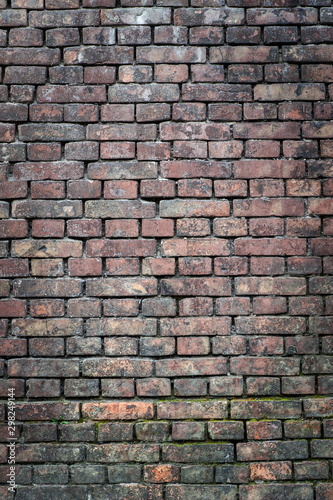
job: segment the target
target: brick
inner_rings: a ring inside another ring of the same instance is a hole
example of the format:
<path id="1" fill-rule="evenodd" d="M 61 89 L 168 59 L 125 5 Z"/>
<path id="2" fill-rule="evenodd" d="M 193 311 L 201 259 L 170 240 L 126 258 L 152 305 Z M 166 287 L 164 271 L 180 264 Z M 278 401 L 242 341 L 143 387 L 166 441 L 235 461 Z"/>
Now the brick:
<path id="1" fill-rule="evenodd" d="M 167 8 L 151 8 L 145 9 L 135 8 L 125 9 L 118 8 L 114 9 L 103 9 L 101 12 L 101 21 L 103 25 L 125 25 L 129 24 L 140 25 L 170 24 L 171 16 L 171 9 Z"/>
<path id="2" fill-rule="evenodd" d="M 199 379 L 197 378 L 193 380 L 188 379 L 174 379 L 174 394 L 177 396 L 198 396 L 207 394 L 207 382 L 203 379 Z"/>
<path id="3" fill-rule="evenodd" d="M 138 143 L 137 148 L 137 155 L 139 160 L 164 160 L 170 158 L 170 145 L 165 143 Z M 179 156 L 176 153 L 176 143 L 175 146 L 175 153 L 174 151 L 175 156 Z M 134 150 L 133 155 L 134 157 Z"/>
<path id="4" fill-rule="evenodd" d="M 22 220 L 1 220 L 0 223 L 0 231 L 1 237 L 6 238 L 21 238 L 27 236 L 28 231 L 27 222 L 28 221 Z"/>
<path id="5" fill-rule="evenodd" d="M 85 180 L 76 180 L 67 182 L 67 192 L 68 198 L 80 198 L 82 199 L 89 198 L 91 199 L 100 197 L 101 193 L 101 184 L 99 181 Z M 90 152 L 90 144 L 89 143 L 81 145 L 81 160 L 85 156 L 94 156 L 94 147 L 92 147 Z M 80 154 L 75 155 L 76 147 L 75 147 L 72 154 L 68 155 L 73 157 L 75 156 L 80 157 Z M 91 146 L 95 146 L 93 143 Z"/>
<path id="6" fill-rule="evenodd" d="M 224 485 L 222 486 L 216 485 L 168 485 L 166 487 L 166 496 L 167 500 L 170 500 L 174 498 L 183 498 L 187 500 L 191 499 L 198 500 L 204 496 L 208 496 L 213 500 L 217 500 L 224 497 L 229 500 L 236 500 L 237 491 L 236 486 L 230 485 Z"/>
<path id="7" fill-rule="evenodd" d="M 84 130 L 81 125 L 59 124 L 47 124 L 43 125 L 35 124 L 27 124 L 19 126 L 19 134 L 20 140 L 25 141 L 51 141 L 49 142 L 58 141 L 80 140 L 84 139 Z"/>
<path id="8" fill-rule="evenodd" d="M 163 378 L 152 378 L 148 379 L 143 379 L 137 380 L 136 384 L 136 388 L 138 396 L 150 397 L 167 396 L 171 396 L 171 384 L 169 379 Z"/>
<path id="9" fill-rule="evenodd" d="M 31 28 L 14 28 L 9 31 L 9 46 L 31 47 L 36 46 L 34 47 L 43 46 L 43 34 L 42 30 Z"/>
<path id="10" fill-rule="evenodd" d="M 130 122 L 134 121 L 134 104 L 115 105 L 109 104 L 111 105 L 101 105 L 101 121 L 108 121 L 112 120 L 115 121 Z M 91 68 L 91 73 L 95 74 L 96 70 L 94 66 L 92 70 Z"/>
<path id="11" fill-rule="evenodd" d="M 175 196 L 175 185 L 174 181 L 168 180 L 142 180 L 140 184 L 140 192 L 142 197 L 146 198 L 165 197 L 169 197 L 171 198 Z"/>
<path id="12" fill-rule="evenodd" d="M 0 105 L 1 121 L 26 121 L 28 117 L 28 109 L 27 105 L 23 104 L 11 103 L 1 103 Z M 22 68 L 22 69 L 26 76 L 26 68 Z M 8 69 L 15 70 L 15 67 L 7 68 Z M 36 68 L 42 70 L 42 73 L 44 68 Z M 16 83 L 8 81 L 7 83 Z M 38 83 L 40 82 L 35 82 Z"/>
<path id="13" fill-rule="evenodd" d="M 229 204 L 227 201 L 220 201 L 202 200 L 198 201 L 194 200 L 188 200 L 176 199 L 171 201 L 161 201 L 160 206 L 160 216 L 164 217 L 219 217 L 228 216 L 230 211 Z"/>
<path id="14" fill-rule="evenodd" d="M 30 114 L 30 118 L 34 123 L 34 121 L 51 122 L 61 122 L 63 118 L 63 107 L 58 104 L 31 104 L 29 110 Z"/>
<path id="15" fill-rule="evenodd" d="M 215 375 L 226 374 L 226 359 L 219 359 L 218 363 L 215 358 L 209 358 L 178 358 L 175 360 L 156 360 L 156 372 L 158 376 L 171 377 L 179 376 L 180 377 L 184 376 L 205 375 Z"/>
<path id="16" fill-rule="evenodd" d="M 170 178 L 193 178 L 202 177 L 205 173 L 205 177 L 220 178 L 226 178 L 231 176 L 230 166 L 223 162 L 199 160 L 195 161 L 187 160 L 183 160 L 179 161 L 166 161 L 161 162 L 161 172 L 163 177 Z"/>
<path id="17" fill-rule="evenodd" d="M 118 419 L 133 420 L 139 418 L 149 418 L 153 417 L 153 405 L 148 403 L 136 403 L 136 405 L 124 403 L 84 403 L 83 405 L 82 412 L 84 416 L 95 420 Z"/>
<path id="18" fill-rule="evenodd" d="M 65 183 L 61 181 L 36 181 L 31 183 L 31 198 L 38 199 L 42 198 L 47 199 L 58 199 L 65 198 Z M 53 221 L 49 220 L 48 225 L 50 229 L 52 223 L 56 226 L 58 222 L 59 227 L 61 223 L 64 224 L 63 221 Z M 40 237 L 47 233 L 47 228 L 44 228 L 44 232 L 42 229 Z M 57 236 L 51 230 L 48 236 Z M 33 221 L 33 223 L 38 225 L 38 221 Z M 63 237 L 63 232 L 64 232 L 62 229 L 62 234 L 59 235 Z M 34 236 L 38 236 L 38 234 L 33 234 Z"/>
<path id="19" fill-rule="evenodd" d="M 173 295 L 177 296 L 190 295 L 226 296 L 230 295 L 231 290 L 230 287 L 230 280 L 227 278 L 187 278 L 179 279 L 175 278 L 173 279 L 164 279 L 161 281 L 162 295 Z"/>
<path id="20" fill-rule="evenodd" d="M 299 160 L 241 160 L 235 163 L 234 167 L 237 178 L 243 178 L 248 179 L 255 178 L 286 178 L 303 177 L 305 164 Z"/>
<path id="21" fill-rule="evenodd" d="M 14 256 L 21 257 L 25 256 L 28 257 L 81 257 L 82 253 L 82 243 L 77 241 L 71 240 L 64 241 L 56 240 L 20 240 L 16 241 L 12 251 Z M 63 225 L 59 228 L 55 227 L 55 230 L 60 231 L 57 237 L 63 237 Z"/>
<path id="22" fill-rule="evenodd" d="M 271 27 L 264 27 L 264 40 L 267 44 L 284 43 L 297 43 L 298 39 L 299 39 L 298 35 L 298 31 L 296 26 L 275 26 Z"/>
<path id="23" fill-rule="evenodd" d="M 205 104 L 201 103 L 175 103 L 173 106 L 172 119 L 178 121 L 200 121 L 205 119 L 206 115 L 206 108 Z"/>
<path id="24" fill-rule="evenodd" d="M 21 48 L 18 50 L 14 48 L 6 48 L 8 49 L 3 49 L 0 58 L 0 63 L 4 65 L 10 64 L 11 65 L 26 65 L 28 60 L 29 61 L 33 60 L 35 65 L 54 65 L 60 62 L 60 54 L 59 49 L 39 48 Z"/>
<path id="25" fill-rule="evenodd" d="M 127 66 L 121 66 L 119 69 L 119 82 L 124 83 L 133 83 L 133 82 L 137 83 L 152 82 L 153 78 L 153 74 L 151 66 L 143 65 L 138 66 L 133 66 L 135 67 Z"/>
<path id="26" fill-rule="evenodd" d="M 296 254 L 301 255 L 305 255 L 305 241 L 301 238 L 279 240 L 275 240 L 267 238 L 263 238 L 259 240 L 243 238 L 238 238 L 235 243 L 235 253 L 238 255 L 294 255 Z"/>
<path id="27" fill-rule="evenodd" d="M 242 105 L 238 104 L 228 103 L 230 104 L 220 103 L 215 104 L 208 104 L 208 113 L 209 119 L 214 120 L 229 121 L 229 120 L 233 121 L 237 121 L 241 120 L 242 116 Z"/>
<path id="28" fill-rule="evenodd" d="M 216 25 L 218 26 L 240 24 L 244 21 L 244 13 L 243 9 L 231 9 L 227 7 L 222 11 L 219 9 L 210 8 L 206 9 L 181 8 L 176 11 L 175 18 L 175 25 L 195 26 L 198 25 Z"/>
<path id="29" fill-rule="evenodd" d="M 234 138 L 245 139 L 288 139 L 299 138 L 300 134 L 300 127 L 299 123 L 287 121 L 283 123 L 263 122 L 258 122 L 249 124 L 245 123 L 236 123 L 234 126 Z M 305 137 L 310 136 L 305 133 Z"/>
<path id="30" fill-rule="evenodd" d="M 70 47 L 64 50 L 64 62 L 71 65 L 76 64 L 106 64 L 104 63 L 112 64 L 129 64 L 133 63 L 133 48 L 129 47 L 88 47 L 76 48 L 72 48 Z"/>
<path id="31" fill-rule="evenodd" d="M 224 63 L 228 62 L 233 63 L 261 63 L 278 62 L 278 54 L 277 47 L 232 47 L 215 47 L 210 49 L 210 61 L 213 63 Z"/>
<path id="32" fill-rule="evenodd" d="M 105 230 L 105 234 L 107 237 L 120 238 L 133 238 L 138 237 L 139 231 L 138 222 L 137 220 L 121 219 L 117 219 L 115 220 L 110 220 L 106 221 Z M 95 236 L 99 236 L 101 234 L 95 234 Z"/>
<path id="33" fill-rule="evenodd" d="M 99 19 L 98 12 L 93 10 L 71 11 L 69 10 L 64 12 L 61 10 L 52 10 L 54 11 L 38 12 L 31 12 L 30 17 L 30 26 L 34 27 L 45 28 L 51 28 L 54 26 L 61 26 L 65 27 L 70 26 L 86 26 L 95 25 L 99 23 Z"/>
<path id="34" fill-rule="evenodd" d="M 302 78 L 305 82 L 314 81 L 327 82 L 331 82 L 333 77 L 332 70 L 331 66 L 327 64 L 318 64 L 314 65 L 308 64 L 304 64 L 306 65 L 302 65 Z M 322 109 L 322 106 L 328 107 L 326 103 L 315 103 L 315 109 Z M 316 116 L 315 112 L 315 118 L 322 119 L 326 119 L 325 116 Z"/>
<path id="35" fill-rule="evenodd" d="M 0 22 L 0 26 L 10 28 L 8 27 L 22 26 L 26 26 L 27 24 L 27 14 L 26 10 L 21 9 L 23 10 L 3 10 L 1 11 Z"/>
<path id="36" fill-rule="evenodd" d="M 98 437 L 101 442 L 118 441 L 122 441 L 123 439 L 127 439 L 131 440 L 133 437 L 133 425 L 129 423 L 117 423 L 113 422 L 111 423 L 107 423 L 99 425 L 98 432 Z"/>
<path id="37" fill-rule="evenodd" d="M 103 28 L 97 27 L 99 28 L 93 27 L 82 28 L 83 44 L 92 45 L 111 45 L 115 43 L 115 29 L 113 28 L 101 27 Z"/>
<path id="38" fill-rule="evenodd" d="M 203 240 L 192 238 L 188 240 L 171 239 L 162 241 L 162 254 L 168 257 L 175 256 L 201 256 L 224 255 L 229 255 L 228 241 L 224 240 L 220 240 L 211 238 Z M 183 259 L 182 263 L 184 263 L 182 274 L 192 274 L 191 269 L 191 264 L 195 270 L 195 261 L 192 261 L 192 265 L 190 260 L 184 261 Z M 208 268 L 204 266 L 203 270 L 210 270 L 210 265 Z M 208 273 L 203 271 L 204 275 Z"/>
<path id="39" fill-rule="evenodd" d="M 224 418 L 226 411 L 226 406 L 225 402 L 184 402 L 175 402 L 157 403 L 157 417 L 162 419 L 166 418 L 174 420 L 188 418 L 197 418 L 201 419 L 204 411 L 205 418 Z"/>
<path id="40" fill-rule="evenodd" d="M 205 236 L 210 235 L 210 226 L 209 219 L 194 219 L 191 218 L 187 219 L 183 219 L 177 220 L 177 236 Z"/>
<path id="41" fill-rule="evenodd" d="M 168 461 L 184 463 L 201 463 L 218 462 L 220 463 L 232 461 L 233 455 L 233 446 L 230 444 L 200 444 L 198 445 L 194 444 L 186 445 L 188 444 L 180 445 L 162 445 L 162 456 L 163 460 Z M 193 498 L 193 489 L 190 489 L 191 494 L 190 497 Z M 197 491 L 197 486 L 194 487 Z M 228 488 L 233 488 L 229 486 Z"/>
<path id="42" fill-rule="evenodd" d="M 121 45 L 145 45 L 151 43 L 151 28 L 147 26 L 132 26 L 126 27 L 118 28 L 118 43 Z"/>
<path id="43" fill-rule="evenodd" d="M 175 259 L 171 258 L 147 258 L 143 260 L 142 267 L 142 271 L 143 275 L 173 275 L 175 271 Z"/>
<path id="44" fill-rule="evenodd" d="M 275 9 L 277 10 L 269 9 L 251 9 L 247 11 L 247 21 L 251 24 L 265 25 L 268 24 L 301 24 L 316 23 L 318 18 L 316 9 L 312 8 L 303 8 L 299 7 L 294 9 Z"/>
<path id="45" fill-rule="evenodd" d="M 103 320 L 91 319 L 87 324 L 87 330 L 88 336 L 97 336 L 101 335 L 106 336 L 119 336 L 127 334 L 130 328 L 131 335 L 151 336 L 156 334 L 156 320 L 152 319 L 143 319 L 137 318 L 131 319 L 117 318 L 119 319 L 107 318 L 101 319 Z"/>
<path id="46" fill-rule="evenodd" d="M 228 27 L 226 35 L 227 42 L 230 44 L 254 44 L 259 43 L 260 37 L 260 29 L 253 27 L 238 26 L 236 27 Z"/>
<path id="47" fill-rule="evenodd" d="M 207 315 L 208 316 L 213 314 L 213 302 L 211 298 L 204 298 L 199 297 L 195 298 L 182 299 L 179 303 L 179 316 L 203 316 Z M 209 352 L 209 344 L 207 348 Z"/>
<path id="48" fill-rule="evenodd" d="M 243 148 L 243 143 L 240 141 L 230 141 L 226 142 L 209 142 L 209 156 L 212 158 L 239 158 L 242 156 Z"/>
<path id="49" fill-rule="evenodd" d="M 37 94 L 37 102 L 53 102 L 57 103 L 76 102 L 102 102 L 106 100 L 105 86 L 89 86 L 89 88 L 82 86 L 61 87 L 54 85 L 49 85 L 46 87 L 38 87 Z"/>
<path id="50" fill-rule="evenodd" d="M 179 467 L 172 465 L 166 465 L 148 465 L 144 467 L 144 480 L 149 483 L 156 483 L 156 484 L 173 482 L 179 480 Z"/>
<path id="51" fill-rule="evenodd" d="M 149 377 L 152 375 L 153 367 L 153 361 L 141 359 L 139 360 L 127 359 L 92 358 L 83 360 L 83 376 L 93 377 L 97 376 L 102 377 L 115 376 L 119 376 L 131 378 L 136 377 Z"/>
<path id="52" fill-rule="evenodd" d="M 218 101 L 239 102 L 248 101 L 251 99 L 250 92 L 251 88 L 249 85 L 239 84 L 234 85 L 218 83 L 195 83 L 193 84 L 187 83 L 183 85 L 183 101 Z M 211 62 L 222 62 L 218 60 L 211 60 Z"/>
<path id="53" fill-rule="evenodd" d="M 259 103 L 244 103 L 244 118 L 247 120 L 258 120 L 267 118 L 268 119 L 275 119 L 277 116 L 276 104 L 266 103 L 263 104 Z"/>
<path id="54" fill-rule="evenodd" d="M 283 258 L 275 257 L 277 258 L 271 257 L 251 257 L 250 262 L 251 274 L 258 275 L 280 275 L 284 273 L 285 264 Z"/>
<path id="55" fill-rule="evenodd" d="M 172 436 L 173 440 L 178 441 L 185 441 L 189 440 L 198 441 L 203 441 L 205 438 L 205 424 L 201 422 L 187 422 L 189 423 L 181 422 L 177 422 L 172 424 Z"/>
<path id="56" fill-rule="evenodd" d="M 213 318 L 206 317 L 202 318 L 187 318 L 165 319 L 161 320 L 161 336 L 173 336 L 204 335 L 229 335 L 231 322 L 229 318 Z"/>
<path id="57" fill-rule="evenodd" d="M 60 46 L 60 47 L 64 46 L 79 45 L 80 41 L 80 34 L 78 28 L 58 28 L 56 29 L 51 29 L 46 31 L 46 45 L 48 46 L 55 47 Z M 47 26 L 51 28 L 51 25 Z"/>
<path id="58" fill-rule="evenodd" d="M 228 68 L 228 78 L 229 82 L 242 83 L 253 82 L 257 82 L 262 80 L 262 69 L 260 66 L 252 65 L 244 65 L 240 66 L 236 65 L 230 65 Z"/>
<path id="59" fill-rule="evenodd" d="M 299 440 L 297 443 L 290 441 L 280 442 L 276 441 L 264 443 L 244 443 L 237 444 L 238 460 L 242 461 L 250 459 L 253 460 L 265 460 L 263 461 L 276 460 L 301 459 L 308 458 L 308 452 L 306 444 L 306 441 Z"/>
<path id="60" fill-rule="evenodd" d="M 177 101 L 179 97 L 179 92 L 177 84 L 164 84 L 164 85 L 156 83 L 156 84 L 145 85 L 135 84 L 131 85 L 131 89 L 123 84 L 116 84 L 109 89 L 109 101 L 112 102 L 126 103 L 139 102 L 168 102 Z"/>
<path id="61" fill-rule="evenodd" d="M 216 45 L 223 44 L 224 38 L 223 28 L 219 27 L 213 27 L 211 26 L 207 27 L 200 26 L 196 27 L 190 28 L 189 34 L 189 38 L 190 44 L 199 45 Z"/>

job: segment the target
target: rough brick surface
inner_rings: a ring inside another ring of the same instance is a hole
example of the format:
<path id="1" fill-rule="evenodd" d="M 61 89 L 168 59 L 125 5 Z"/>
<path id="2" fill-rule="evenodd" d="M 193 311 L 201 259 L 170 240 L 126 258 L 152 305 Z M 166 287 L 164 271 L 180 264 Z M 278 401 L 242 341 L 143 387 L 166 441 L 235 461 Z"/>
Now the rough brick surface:
<path id="1" fill-rule="evenodd" d="M 333 10 L 331 0 L 0 0 L 0 498 L 15 500 L 332 500 L 333 420 L 333 68 Z M 8 392 L 16 389 L 16 489 L 8 491 Z"/>

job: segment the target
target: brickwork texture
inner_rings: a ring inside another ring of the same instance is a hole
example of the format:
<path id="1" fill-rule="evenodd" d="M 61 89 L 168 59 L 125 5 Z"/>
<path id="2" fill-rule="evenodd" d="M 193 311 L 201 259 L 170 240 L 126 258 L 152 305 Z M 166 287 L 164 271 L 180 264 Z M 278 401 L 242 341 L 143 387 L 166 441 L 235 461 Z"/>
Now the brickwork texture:
<path id="1" fill-rule="evenodd" d="M 0 464 L 0 498 L 11 500 L 332 500 L 333 430 L 333 130 L 333 6 L 329 0 L 0 0 L 0 317 Z M 8 491 L 7 392 L 16 389 L 16 492 Z"/>

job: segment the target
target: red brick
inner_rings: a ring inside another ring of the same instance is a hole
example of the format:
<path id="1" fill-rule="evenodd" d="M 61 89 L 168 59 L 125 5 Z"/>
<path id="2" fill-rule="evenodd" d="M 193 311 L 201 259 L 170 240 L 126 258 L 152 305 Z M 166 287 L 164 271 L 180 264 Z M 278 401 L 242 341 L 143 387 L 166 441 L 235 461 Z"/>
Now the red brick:
<path id="1" fill-rule="evenodd" d="M 305 244 L 305 240 L 300 238 L 285 238 L 284 240 L 264 238 L 260 239 L 240 238 L 235 241 L 235 251 L 236 255 L 257 255 L 261 256 L 268 255 L 305 255 L 306 251 Z"/>
<path id="2" fill-rule="evenodd" d="M 209 142 L 209 157 L 214 158 L 239 158 L 242 156 L 243 148 L 243 143 L 240 141 L 230 141 L 226 142 Z"/>
<path id="3" fill-rule="evenodd" d="M 88 258 L 84 259 L 69 259 L 68 264 L 68 271 L 70 276 L 97 276 L 102 274 L 102 264 L 101 259 L 91 259 Z"/>
<path id="4" fill-rule="evenodd" d="M 179 303 L 179 316 L 208 316 L 213 314 L 213 300 L 210 298 L 197 297 L 193 298 L 182 299 Z M 185 354 L 187 353 L 182 353 Z"/>
<path id="5" fill-rule="evenodd" d="M 257 463 L 250 463 L 250 480 L 262 480 L 266 481 L 279 480 L 286 480 L 291 479 L 292 475 L 292 462 L 268 462 L 264 463 L 261 462 Z"/>
<path id="6" fill-rule="evenodd" d="M 93 122 L 98 121 L 98 106 L 94 104 L 65 104 L 64 109 L 64 121 L 69 122 Z"/>
<path id="7" fill-rule="evenodd" d="M 145 275 L 173 275 L 175 272 L 175 258 L 147 258 L 143 260 L 142 267 L 142 273 Z"/>
<path id="8" fill-rule="evenodd" d="M 152 82 L 153 76 L 152 67 L 144 65 L 138 66 L 119 66 L 119 75 L 118 77 L 120 82 L 125 83 L 139 83 Z M 137 90 L 139 96 L 139 87 Z M 159 100 L 157 96 L 156 95 L 156 99 Z"/>
<path id="9" fill-rule="evenodd" d="M 12 28 L 9 33 L 9 46 L 30 47 L 34 47 L 33 46 L 37 47 L 43 45 L 43 34 L 42 30 L 38 29 L 30 28 Z M 36 4 L 34 4 L 34 8 L 36 8 Z"/>
<path id="10" fill-rule="evenodd" d="M 140 184 L 140 192 L 142 197 L 147 198 L 153 198 L 157 197 L 166 198 L 171 198 L 175 196 L 175 182 L 170 180 L 142 180 Z"/>
<path id="11" fill-rule="evenodd" d="M 166 143 L 151 143 L 148 142 L 144 143 L 137 143 L 137 156 L 138 160 L 165 160 L 169 159 L 171 155 L 171 151 L 170 144 Z M 174 152 L 175 156 L 179 156 L 176 153 L 176 142 Z"/>
<path id="12" fill-rule="evenodd" d="M 208 179 L 186 179 L 184 180 L 178 180 L 178 197 L 212 197 L 212 181 Z"/>
<path id="13" fill-rule="evenodd" d="M 108 121 L 133 122 L 134 120 L 134 105 L 130 104 L 118 105 L 111 104 L 107 105 L 101 105 L 101 121 Z M 94 70 L 96 69 L 94 66 Z"/>
<path id="14" fill-rule="evenodd" d="M 212 261 L 210 258 L 202 257 L 190 257 L 186 258 L 179 258 L 179 270 L 180 274 L 187 275 L 207 275 L 211 274 L 212 270 Z M 193 251 L 190 252 L 193 256 L 194 252 Z"/>
<path id="15" fill-rule="evenodd" d="M 238 178 L 243 178 L 247 179 L 252 178 L 296 178 L 303 177 L 305 172 L 305 162 L 298 160 L 241 160 L 234 163 L 235 175 Z"/>
<path id="16" fill-rule="evenodd" d="M 279 141 L 252 140 L 248 140 L 250 141 L 246 141 L 245 148 L 245 156 L 251 158 L 265 158 L 278 157 L 280 153 L 280 145 Z"/>
<path id="17" fill-rule="evenodd" d="M 61 156 L 61 147 L 60 143 L 33 143 L 28 145 L 27 151 L 28 159 L 32 161 L 49 161 L 60 160 Z"/>
<path id="18" fill-rule="evenodd" d="M 63 106 L 58 104 L 32 104 L 29 109 L 30 117 L 31 121 L 54 122 L 61 122 L 63 119 Z"/>
<path id="19" fill-rule="evenodd" d="M 36 299 L 30 301 L 30 314 L 34 317 L 39 317 L 58 316 L 62 316 L 65 314 L 65 310 L 64 301 L 60 299 Z"/>
<path id="20" fill-rule="evenodd" d="M 65 183 L 62 181 L 32 181 L 31 184 L 31 198 L 36 199 L 58 199 L 65 198 Z"/>
<path id="21" fill-rule="evenodd" d="M 65 146 L 65 158 L 71 160 L 97 160 L 99 157 L 99 150 L 98 143 L 90 141 L 91 142 L 87 142 L 73 143 L 67 143 Z"/>
<path id="22" fill-rule="evenodd" d="M 287 312 L 287 305 L 285 297 L 276 297 L 272 298 L 268 297 L 253 297 L 253 310 L 254 314 L 279 314 Z"/>
<path id="23" fill-rule="evenodd" d="M 142 236 L 145 237 L 168 237 L 168 236 L 172 237 L 174 234 L 174 221 L 171 219 L 155 220 L 151 220 L 147 219 L 142 221 Z"/>
<path id="24" fill-rule="evenodd" d="M 27 236 L 28 232 L 28 226 L 27 221 L 23 220 L 0 220 L 0 233 L 2 238 L 23 238 Z"/>
<path id="25" fill-rule="evenodd" d="M 231 173 L 230 167 L 221 162 L 213 161 L 199 161 L 183 160 L 181 161 L 169 161 L 161 162 L 161 173 L 163 177 L 170 178 L 196 178 L 206 176 L 204 177 L 221 178 L 226 178 L 230 177 Z"/>
<path id="26" fill-rule="evenodd" d="M 260 103 L 244 103 L 244 119 L 247 120 L 273 119 L 277 119 L 277 110 L 275 104 L 267 103 L 262 104 Z"/>
<path id="27" fill-rule="evenodd" d="M 44 237 L 53 238 L 60 238 L 64 237 L 65 223 L 63 220 L 58 220 L 60 221 L 49 219 L 45 219 L 43 220 L 34 220 L 32 223 L 32 236 L 39 238 L 46 238 Z M 16 251 L 17 253 L 17 248 Z M 38 255 L 33 255 L 36 256 Z"/>
<path id="28" fill-rule="evenodd" d="M 17 300 L 5 299 L 0 302 L 0 313 L 1 317 L 24 317 L 26 313 L 26 301 L 22 300 Z M 15 351 L 15 347 L 13 345 L 13 350 L 12 355 L 18 355 Z M 11 354 L 8 350 L 8 354 L 3 351 L 2 355 L 11 355 Z M 18 346 L 18 352 L 20 352 L 19 345 Z M 25 355 L 25 353 L 22 354 Z"/>
<path id="29" fill-rule="evenodd" d="M 224 82 L 224 67 L 221 65 L 212 65 L 198 64 L 196 65 L 191 65 L 191 74 L 193 82 Z M 233 81 L 231 78 L 229 81 Z"/>
<path id="30" fill-rule="evenodd" d="M 117 220 L 107 220 L 105 226 L 105 234 L 107 237 L 118 238 L 133 238 L 138 237 L 139 233 L 139 228 L 138 221 L 134 220 L 121 219 Z"/>
<path id="31" fill-rule="evenodd" d="M 32 259 L 31 264 L 31 272 L 32 276 L 63 276 L 64 274 L 63 263 L 62 259 Z"/>
<path id="32" fill-rule="evenodd" d="M 224 35 L 223 28 L 219 27 L 205 27 L 202 26 L 190 28 L 189 35 L 190 44 L 199 45 L 216 45 L 223 44 L 224 40 Z"/>

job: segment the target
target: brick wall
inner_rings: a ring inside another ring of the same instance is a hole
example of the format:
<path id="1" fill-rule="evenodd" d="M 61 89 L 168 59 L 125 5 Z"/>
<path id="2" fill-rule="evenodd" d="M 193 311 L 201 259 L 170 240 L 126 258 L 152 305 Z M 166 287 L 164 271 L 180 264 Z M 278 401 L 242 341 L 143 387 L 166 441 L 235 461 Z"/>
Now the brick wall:
<path id="1" fill-rule="evenodd" d="M 333 147 L 333 64 L 333 8 L 328 0 L 0 0 L 0 181 L 0 285 L 1 423 L 0 463 L 1 499 L 29 500 L 332 500 L 333 418 L 333 283 L 332 279 Z M 17 407 L 16 494 L 7 491 L 7 388 L 15 388 Z"/>

